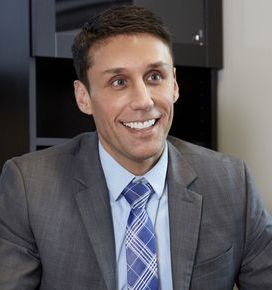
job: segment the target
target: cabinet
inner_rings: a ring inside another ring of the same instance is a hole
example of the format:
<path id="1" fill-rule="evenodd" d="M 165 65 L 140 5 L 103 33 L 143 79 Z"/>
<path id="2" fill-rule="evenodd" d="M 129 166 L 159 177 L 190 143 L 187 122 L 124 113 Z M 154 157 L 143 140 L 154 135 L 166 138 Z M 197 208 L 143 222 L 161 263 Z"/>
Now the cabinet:
<path id="1" fill-rule="evenodd" d="M 173 0 L 169 1 L 159 0 L 136 0 L 132 1 L 112 0 L 2 0 L 0 6 L 1 26 L 0 24 L 1 39 L 7 40 L 1 43 L 0 50 L 1 54 L 0 65 L 1 80 L 0 119 L 2 130 L 0 161 L 0 167 L 7 158 L 33 150 L 40 149 L 57 144 L 82 132 L 95 130 L 94 121 L 78 110 L 74 99 L 73 86 L 73 81 L 76 77 L 73 68 L 70 48 L 74 37 L 80 26 L 94 14 L 113 5 L 128 4 L 136 4 L 148 7 L 162 17 L 172 32 L 174 43 L 175 64 L 177 68 L 177 75 L 180 87 L 181 97 L 175 106 L 174 122 L 170 133 L 186 140 L 211 148 L 216 149 L 216 106 L 217 72 L 222 66 L 222 0 Z"/>
<path id="2" fill-rule="evenodd" d="M 41 0 L 32 0 L 32 49 L 33 61 L 31 70 L 33 82 L 31 98 L 31 149 L 34 150 L 59 143 L 79 133 L 90 130 L 95 130 L 94 121 L 83 115 L 77 110 L 73 95 L 72 83 L 75 77 L 71 59 L 71 45 L 79 27 L 94 14 L 113 5 L 128 4 L 135 4 L 147 7 L 160 16 L 167 25 L 173 36 L 173 45 L 177 75 L 180 85 L 181 97 L 175 106 L 174 122 L 170 133 L 184 139 L 216 150 L 216 101 L 217 69 L 222 68 L 222 3 L 218 0 L 192 0 L 188 1 L 138 0 L 130 1 L 84 0 L 70 1 L 58 0 Z"/>
<path id="3" fill-rule="evenodd" d="M 132 1 L 102 0 L 32 0 L 32 50 L 34 56 L 61 57 L 71 58 L 70 46 L 76 33 L 83 23 L 89 20 L 90 16 L 95 14 L 102 10 L 115 5 L 130 4 L 134 4 L 146 7 L 150 9 L 163 19 L 170 31 L 173 37 L 173 46 L 176 65 L 185 66 L 193 66 L 217 68 L 222 68 L 222 0 L 173 0 L 169 1 L 161 0 L 136 0 Z"/>

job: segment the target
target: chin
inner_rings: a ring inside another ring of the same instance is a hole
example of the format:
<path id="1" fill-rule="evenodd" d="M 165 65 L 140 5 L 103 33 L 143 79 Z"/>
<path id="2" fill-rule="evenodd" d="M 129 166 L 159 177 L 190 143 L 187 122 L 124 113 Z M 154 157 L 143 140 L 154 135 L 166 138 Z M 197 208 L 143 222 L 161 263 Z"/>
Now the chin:
<path id="1" fill-rule="evenodd" d="M 145 148 L 142 150 L 137 150 L 137 152 L 134 152 L 135 159 L 142 162 L 152 159 L 155 161 L 159 158 L 162 153 L 163 149 L 163 146 L 155 146 L 157 147 L 149 148 Z"/>

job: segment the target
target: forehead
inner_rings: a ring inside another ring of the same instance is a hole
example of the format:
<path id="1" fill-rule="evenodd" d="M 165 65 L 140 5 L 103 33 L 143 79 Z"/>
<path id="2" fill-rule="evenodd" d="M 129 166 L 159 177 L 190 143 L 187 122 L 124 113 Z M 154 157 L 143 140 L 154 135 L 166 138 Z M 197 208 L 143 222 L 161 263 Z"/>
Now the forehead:
<path id="1" fill-rule="evenodd" d="M 97 67 L 97 66 L 106 68 L 110 66 L 117 67 L 142 65 L 150 63 L 161 62 L 167 63 L 171 65 L 173 61 L 169 46 L 158 37 L 144 33 L 138 33 L 140 34 L 126 35 L 119 35 L 106 38 L 94 44 L 90 49 L 88 54 L 89 68 Z"/>

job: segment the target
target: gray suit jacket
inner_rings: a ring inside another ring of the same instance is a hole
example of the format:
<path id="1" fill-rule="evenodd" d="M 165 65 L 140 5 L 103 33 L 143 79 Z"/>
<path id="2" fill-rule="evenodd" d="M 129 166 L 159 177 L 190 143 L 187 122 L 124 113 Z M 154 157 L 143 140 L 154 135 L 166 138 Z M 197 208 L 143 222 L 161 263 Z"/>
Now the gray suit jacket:
<path id="1" fill-rule="evenodd" d="M 91 133 L 78 136 L 65 144 L 30 154 L 8 161 L 3 169 L 0 186 L 0 290 L 30 290 L 34 289 L 51 290 L 116 290 L 116 264 L 113 227 L 108 192 L 98 154 L 96 134 Z M 272 289 L 272 224 L 260 201 L 257 191 L 244 164 L 239 160 L 192 145 L 173 138 L 169 138 L 169 161 L 167 177 L 168 186 L 173 285 L 175 290 L 231 290 L 235 281 L 240 285 L 240 289 L 253 290 Z"/>

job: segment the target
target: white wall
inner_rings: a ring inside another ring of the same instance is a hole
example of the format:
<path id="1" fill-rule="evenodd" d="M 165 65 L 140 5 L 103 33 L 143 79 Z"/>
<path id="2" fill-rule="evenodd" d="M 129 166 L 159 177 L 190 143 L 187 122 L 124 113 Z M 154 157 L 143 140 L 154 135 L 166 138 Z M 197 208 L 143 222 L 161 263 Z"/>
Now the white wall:
<path id="1" fill-rule="evenodd" d="M 257 184 L 262 192 L 267 205 L 272 210 L 272 19 L 271 15 L 272 7 L 272 0 L 223 0 L 224 30 L 224 68 L 219 74 L 218 109 L 218 137 L 219 151 L 234 155 L 245 160 L 250 167 Z"/>

